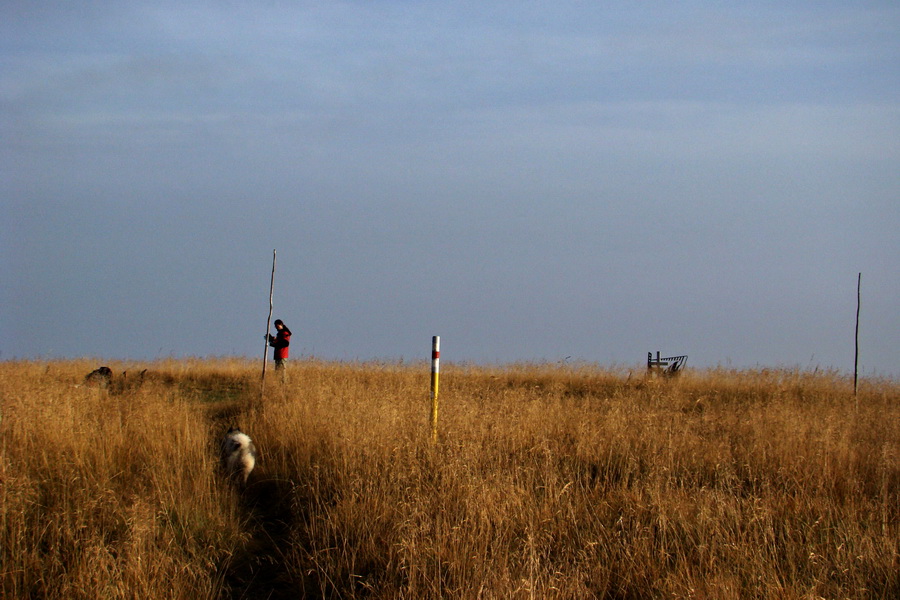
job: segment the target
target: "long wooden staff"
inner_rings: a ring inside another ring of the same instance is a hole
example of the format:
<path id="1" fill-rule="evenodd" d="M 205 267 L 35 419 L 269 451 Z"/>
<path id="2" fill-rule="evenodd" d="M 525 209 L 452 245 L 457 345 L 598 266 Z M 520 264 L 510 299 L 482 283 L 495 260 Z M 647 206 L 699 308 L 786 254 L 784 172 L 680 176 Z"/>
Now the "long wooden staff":
<path id="1" fill-rule="evenodd" d="M 276 250 L 273 249 L 273 261 L 270 284 L 269 307 L 266 330 L 262 372 L 260 394 L 260 399 L 262 399 L 264 391 L 269 341 L 269 335 L 273 310 L 273 303 L 274 281 L 276 262 Z"/>
<path id="2" fill-rule="evenodd" d="M 854 371 L 854 396 L 857 397 L 857 404 L 858 402 L 858 368 L 859 346 L 859 328 L 860 306 L 861 273 L 861 272 L 858 275 L 857 300 L 856 322 L 855 335 L 855 348 Z"/>

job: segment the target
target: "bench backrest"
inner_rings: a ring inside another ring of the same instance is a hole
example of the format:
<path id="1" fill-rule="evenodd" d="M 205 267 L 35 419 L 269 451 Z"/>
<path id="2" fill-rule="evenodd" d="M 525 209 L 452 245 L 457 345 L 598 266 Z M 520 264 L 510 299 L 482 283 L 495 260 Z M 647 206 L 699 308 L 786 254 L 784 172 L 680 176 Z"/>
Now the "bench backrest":
<path id="1" fill-rule="evenodd" d="M 675 373 L 681 370 L 684 366 L 688 357 L 686 355 L 666 357 L 661 357 L 658 350 L 654 359 L 652 352 L 648 352 L 648 363 L 647 361 L 648 370 L 660 370 L 666 373 L 671 374 Z"/>

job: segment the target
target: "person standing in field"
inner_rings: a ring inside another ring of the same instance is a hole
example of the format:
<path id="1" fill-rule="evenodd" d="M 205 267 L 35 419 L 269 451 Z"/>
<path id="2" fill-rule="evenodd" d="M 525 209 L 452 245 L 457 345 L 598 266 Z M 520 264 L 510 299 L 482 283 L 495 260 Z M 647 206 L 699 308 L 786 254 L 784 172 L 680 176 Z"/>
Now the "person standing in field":
<path id="1" fill-rule="evenodd" d="M 274 352 L 275 370 L 281 372 L 281 378 L 283 383 L 286 378 L 286 369 L 289 352 L 289 347 L 290 339 L 292 334 L 289 328 L 285 326 L 282 320 L 278 319 L 274 321 L 274 326 L 277 332 L 275 336 L 268 334 L 268 342 L 270 346 L 274 348 Z"/>

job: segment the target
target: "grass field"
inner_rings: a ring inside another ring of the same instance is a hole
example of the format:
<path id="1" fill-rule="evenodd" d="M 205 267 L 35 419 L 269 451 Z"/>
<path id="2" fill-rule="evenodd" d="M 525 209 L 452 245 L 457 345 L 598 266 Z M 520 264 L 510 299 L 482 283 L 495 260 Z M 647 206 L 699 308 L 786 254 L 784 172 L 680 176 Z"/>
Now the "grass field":
<path id="1" fill-rule="evenodd" d="M 439 440 L 432 444 L 429 424 L 429 370 L 427 364 L 294 361 L 287 384 L 269 374 L 265 398 L 259 398 L 259 364 L 225 358 L 110 365 L 117 376 L 107 390 L 81 385 L 85 374 L 99 365 L 85 361 L 0 363 L 0 595 L 4 598 L 380 598 L 384 599 L 629 598 L 797 598 L 900 598 L 900 385 L 894 380 L 863 380 L 856 399 L 846 376 L 793 370 L 689 371 L 674 379 L 647 378 L 642 370 L 530 364 L 489 367 L 442 365 Z M 251 434 L 261 454 L 246 490 L 234 489 L 217 474 L 217 442 L 231 424 Z"/>

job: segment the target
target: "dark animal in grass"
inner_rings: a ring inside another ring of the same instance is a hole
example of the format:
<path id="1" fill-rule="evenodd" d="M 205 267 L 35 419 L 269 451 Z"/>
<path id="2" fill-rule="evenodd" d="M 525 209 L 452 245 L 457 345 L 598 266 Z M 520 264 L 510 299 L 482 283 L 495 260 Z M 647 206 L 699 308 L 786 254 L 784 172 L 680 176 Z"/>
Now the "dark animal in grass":
<path id="1" fill-rule="evenodd" d="M 107 388 L 111 382 L 112 378 L 112 372 L 110 368 L 106 366 L 101 366 L 85 376 L 84 384 L 90 386 L 103 388 Z"/>

